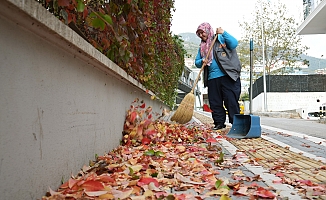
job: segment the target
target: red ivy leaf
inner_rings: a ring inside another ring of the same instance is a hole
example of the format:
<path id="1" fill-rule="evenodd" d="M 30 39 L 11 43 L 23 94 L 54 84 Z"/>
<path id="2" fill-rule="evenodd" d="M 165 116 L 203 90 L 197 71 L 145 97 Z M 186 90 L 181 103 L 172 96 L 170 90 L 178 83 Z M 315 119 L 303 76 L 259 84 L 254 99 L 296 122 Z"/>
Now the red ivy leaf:
<path id="1" fill-rule="evenodd" d="M 86 6 L 83 12 L 83 17 L 85 20 L 88 15 L 88 10 Z"/>
<path id="2" fill-rule="evenodd" d="M 58 6 L 60 6 L 64 7 L 69 6 L 70 0 L 58 0 Z"/>

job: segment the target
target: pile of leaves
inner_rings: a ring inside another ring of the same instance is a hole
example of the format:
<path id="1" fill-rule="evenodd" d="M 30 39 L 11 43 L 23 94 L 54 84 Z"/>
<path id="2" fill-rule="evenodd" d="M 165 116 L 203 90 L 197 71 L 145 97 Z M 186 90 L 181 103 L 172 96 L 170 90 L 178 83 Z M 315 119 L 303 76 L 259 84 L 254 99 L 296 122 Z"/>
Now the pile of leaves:
<path id="1" fill-rule="evenodd" d="M 245 176 L 240 170 L 230 171 L 232 180 L 220 177 L 220 170 L 231 169 L 236 169 L 242 164 L 237 160 L 244 155 L 236 155 L 225 157 L 219 141 L 224 139 L 223 133 L 212 132 L 209 126 L 204 124 L 194 124 L 182 125 L 162 120 L 164 113 L 154 120 L 151 107 L 145 108 L 145 103 L 135 100 L 134 104 L 141 103 L 133 106 L 128 110 L 124 128 L 122 144 L 108 153 L 99 157 L 88 166 L 84 166 L 78 174 L 72 177 L 55 191 L 50 188 L 47 195 L 42 198 L 43 200 L 62 199 L 130 199 L 134 200 L 157 199 L 202 199 L 213 197 L 223 200 L 231 200 L 230 195 L 247 196 L 251 199 L 263 198 L 276 199 L 277 195 L 269 188 L 265 188 L 254 183 L 261 180 L 259 175 L 252 177 Z"/>

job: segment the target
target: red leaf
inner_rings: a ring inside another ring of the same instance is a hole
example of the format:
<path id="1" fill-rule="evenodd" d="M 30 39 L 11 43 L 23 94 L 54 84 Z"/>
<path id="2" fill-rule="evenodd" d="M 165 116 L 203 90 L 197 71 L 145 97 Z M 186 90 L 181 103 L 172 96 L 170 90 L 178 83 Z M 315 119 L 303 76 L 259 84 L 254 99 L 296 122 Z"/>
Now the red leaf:
<path id="1" fill-rule="evenodd" d="M 86 181 L 83 185 L 82 183 L 81 188 L 85 189 L 87 191 L 99 191 L 104 189 L 104 187 L 101 182 L 97 181 L 89 180 L 90 181 Z"/>
<path id="2" fill-rule="evenodd" d="M 314 185 L 312 181 L 308 180 L 298 180 L 298 182 L 302 183 L 308 186 L 313 186 Z"/>
<path id="3" fill-rule="evenodd" d="M 279 172 L 275 174 L 276 176 L 280 177 L 284 177 L 284 174 Z"/>
<path id="4" fill-rule="evenodd" d="M 266 198 L 274 198 L 275 196 L 275 194 L 270 191 L 265 189 L 261 187 L 259 187 L 255 193 L 255 195 Z"/>
<path id="5" fill-rule="evenodd" d="M 68 185 L 70 189 L 78 182 L 80 181 L 70 178 L 68 181 Z"/>
<path id="6" fill-rule="evenodd" d="M 141 108 L 145 108 L 145 103 L 144 103 L 139 107 Z"/>
<path id="7" fill-rule="evenodd" d="M 68 181 L 64 183 L 58 188 L 60 188 L 64 189 L 69 187 Z"/>
<path id="8" fill-rule="evenodd" d="M 159 187 L 159 183 L 158 182 L 155 178 L 147 177 L 143 177 L 138 181 L 137 185 L 140 186 L 147 185 L 152 182 L 153 182 L 156 187 Z"/>
<path id="9" fill-rule="evenodd" d="M 136 111 L 133 111 L 130 115 L 130 122 L 133 123 L 134 123 L 135 120 L 137 116 L 138 115 Z"/>
<path id="10" fill-rule="evenodd" d="M 259 185 L 255 182 L 254 182 L 249 186 L 252 187 L 258 187 Z"/>
<path id="11" fill-rule="evenodd" d="M 88 15 L 88 10 L 86 6 L 83 12 L 83 17 L 85 20 Z"/>
<path id="12" fill-rule="evenodd" d="M 282 183 L 284 181 L 281 179 L 277 180 L 274 180 L 271 182 L 276 183 Z"/>
<path id="13" fill-rule="evenodd" d="M 157 133 L 158 132 L 154 129 L 150 130 L 146 130 L 145 133 L 148 135 L 153 135 Z"/>
<path id="14" fill-rule="evenodd" d="M 217 140 L 213 138 L 210 138 L 205 141 L 208 143 L 213 143 L 217 142 Z"/>
<path id="15" fill-rule="evenodd" d="M 142 144 L 145 145 L 150 144 L 151 140 L 148 138 L 143 138 L 142 140 Z"/>
<path id="16" fill-rule="evenodd" d="M 111 177 L 107 175 L 103 174 L 104 175 L 101 175 L 97 177 L 98 179 L 99 180 L 103 182 L 110 183 L 114 183 L 115 181 L 116 180 Z"/>
<path id="17" fill-rule="evenodd" d="M 58 6 L 60 6 L 64 7 L 69 6 L 70 0 L 58 0 Z"/>

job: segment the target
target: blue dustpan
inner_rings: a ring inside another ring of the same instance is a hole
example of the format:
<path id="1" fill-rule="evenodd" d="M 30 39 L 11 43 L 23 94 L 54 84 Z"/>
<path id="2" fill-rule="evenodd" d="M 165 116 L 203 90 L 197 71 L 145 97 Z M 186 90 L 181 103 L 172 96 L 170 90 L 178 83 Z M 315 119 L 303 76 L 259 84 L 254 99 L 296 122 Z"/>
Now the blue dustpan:
<path id="1" fill-rule="evenodd" d="M 232 138 L 236 138 L 240 139 L 245 138 L 256 138 L 261 137 L 261 133 L 260 118 L 259 116 L 250 115 L 246 115 L 236 114 L 234 117 L 232 126 L 230 130 L 226 136 Z"/>

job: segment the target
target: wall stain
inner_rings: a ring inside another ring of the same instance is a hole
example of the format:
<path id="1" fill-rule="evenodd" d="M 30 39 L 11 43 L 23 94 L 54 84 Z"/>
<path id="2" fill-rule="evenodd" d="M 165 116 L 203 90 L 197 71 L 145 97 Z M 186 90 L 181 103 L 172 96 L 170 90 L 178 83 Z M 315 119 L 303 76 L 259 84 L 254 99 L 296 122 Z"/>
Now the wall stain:
<path id="1" fill-rule="evenodd" d="M 38 116 L 39 133 L 40 138 L 39 142 L 40 141 L 39 143 L 40 147 L 39 146 L 41 161 L 43 157 L 42 148 L 43 133 L 43 129 L 41 121 L 41 118 L 43 118 L 43 113 L 44 113 L 43 109 L 41 112 L 39 108 L 37 108 Z"/>
<path id="2" fill-rule="evenodd" d="M 1 175 L 2 163 L 4 159 L 5 158 L 1 158 L 0 163 L 0 177 Z"/>
<path id="3" fill-rule="evenodd" d="M 32 133 L 34 137 L 34 140 L 37 141 L 37 138 L 35 133 Z"/>
<path id="4" fill-rule="evenodd" d="M 70 115 L 84 114 L 98 114 L 96 112 L 82 111 L 78 111 L 78 108 L 75 112 L 67 113 Z"/>

